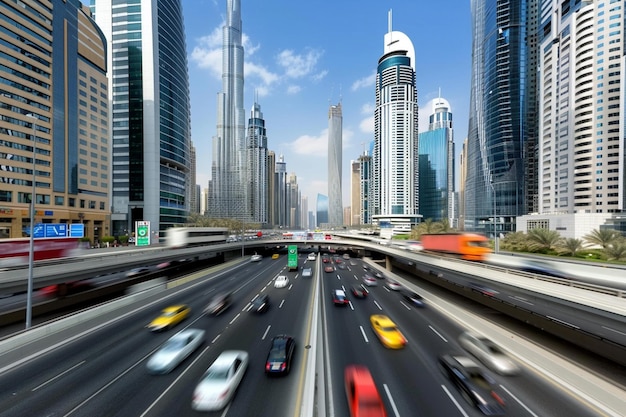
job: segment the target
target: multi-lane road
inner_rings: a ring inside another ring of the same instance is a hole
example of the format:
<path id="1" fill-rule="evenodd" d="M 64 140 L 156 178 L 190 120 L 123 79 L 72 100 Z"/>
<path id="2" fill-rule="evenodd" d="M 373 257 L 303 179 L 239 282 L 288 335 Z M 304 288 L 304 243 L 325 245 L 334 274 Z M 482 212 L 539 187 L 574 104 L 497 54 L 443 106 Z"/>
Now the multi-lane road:
<path id="1" fill-rule="evenodd" d="M 299 272 L 287 272 L 285 256 L 275 260 L 268 258 L 223 271 L 199 273 L 185 284 L 162 292 L 151 298 L 101 317 L 102 324 L 78 330 L 69 338 L 0 355 L 0 416 L 181 416 L 198 414 L 191 409 L 192 393 L 202 374 L 223 350 L 240 349 L 250 353 L 249 367 L 233 400 L 223 411 L 204 414 L 226 416 L 299 416 L 306 401 L 305 382 L 309 372 L 317 372 L 316 416 L 349 416 L 343 382 L 343 369 L 350 364 L 362 364 L 369 368 L 381 394 L 389 416 L 475 416 L 481 414 L 466 402 L 455 387 L 442 373 L 436 362 L 440 354 L 462 352 L 456 341 L 463 328 L 433 306 L 438 300 L 428 299 L 426 308 L 415 308 L 402 301 L 398 293 L 387 288 L 382 280 L 365 299 L 350 299 L 349 306 L 337 307 L 332 304 L 331 290 L 359 284 L 364 272 L 361 260 L 351 260 L 346 268 L 324 273 L 320 261 L 299 261 L 314 268 L 313 278 L 302 278 Z M 496 388 L 506 402 L 507 416 L 595 416 L 601 413 L 521 363 L 522 373 L 512 378 L 491 374 L 496 381 Z M 176 331 L 186 327 L 200 328 L 206 331 L 204 345 L 169 374 L 156 376 L 146 373 L 146 361 L 155 350 Z M 285 377 L 269 378 L 263 372 L 271 338 L 278 334 L 289 334 L 296 338 L 295 358 L 291 373 Z M 409 342 L 403 350 L 391 350 L 384 347 L 371 330 L 369 318 L 373 314 L 386 314 L 397 323 Z M 159 334 L 150 333 L 144 326 L 164 307 L 180 303 L 189 304 L 192 316 L 175 328 Z M 201 314 L 211 296 L 224 291 L 232 292 L 234 304 L 218 317 Z M 271 307 L 264 315 L 248 312 L 249 302 L 262 293 L 269 294 Z M 286 274 L 291 281 L 287 288 L 274 288 L 273 282 L 278 274 Z M 321 330 L 316 345 L 307 346 L 313 325 Z M 315 370 L 307 369 L 310 354 L 320 358 Z"/>

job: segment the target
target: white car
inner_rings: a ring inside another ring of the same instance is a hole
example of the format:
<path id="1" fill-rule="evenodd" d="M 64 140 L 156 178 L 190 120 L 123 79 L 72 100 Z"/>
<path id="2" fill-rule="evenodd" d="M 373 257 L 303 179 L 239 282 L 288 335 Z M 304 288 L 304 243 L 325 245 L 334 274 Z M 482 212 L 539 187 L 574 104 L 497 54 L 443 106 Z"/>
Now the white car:
<path id="1" fill-rule="evenodd" d="M 222 352 L 207 370 L 196 387 L 194 391 L 192 402 L 192 409 L 200 411 L 211 411 L 223 409 L 231 399 L 239 385 L 247 368 L 249 360 L 248 352 L 235 350 L 231 350 Z"/>
<path id="2" fill-rule="evenodd" d="M 302 277 L 311 277 L 312 275 L 312 268 L 306 268 L 302 270 Z"/>
<path id="3" fill-rule="evenodd" d="M 392 280 L 388 280 L 387 283 L 387 287 L 391 290 L 398 291 L 402 289 L 403 287 L 401 284 L 397 282 Z"/>
<path id="4" fill-rule="evenodd" d="M 315 253 L 310 253 L 307 258 L 310 261 L 314 261 L 316 260 L 316 256 Z"/>
<path id="5" fill-rule="evenodd" d="M 255 255 L 252 255 L 251 260 L 253 262 L 257 262 L 262 260 L 262 255 L 257 254 L 253 254 Z"/>
<path id="6" fill-rule="evenodd" d="M 503 375 L 514 375 L 520 372 L 518 365 L 510 358 L 492 341 L 484 337 L 468 332 L 460 334 L 459 340 L 459 344 L 466 350 L 473 355 L 493 371 Z"/>
<path id="7" fill-rule="evenodd" d="M 193 352 L 201 346 L 204 340 L 205 331 L 200 329 L 191 329 L 191 328 L 179 332 L 166 341 L 151 357 L 146 364 L 148 371 L 154 374 L 164 374 L 168 373 L 172 370 Z"/>
<path id="8" fill-rule="evenodd" d="M 289 284 L 289 280 L 287 276 L 283 275 L 279 275 L 275 280 L 274 285 L 275 288 L 285 288 Z"/>

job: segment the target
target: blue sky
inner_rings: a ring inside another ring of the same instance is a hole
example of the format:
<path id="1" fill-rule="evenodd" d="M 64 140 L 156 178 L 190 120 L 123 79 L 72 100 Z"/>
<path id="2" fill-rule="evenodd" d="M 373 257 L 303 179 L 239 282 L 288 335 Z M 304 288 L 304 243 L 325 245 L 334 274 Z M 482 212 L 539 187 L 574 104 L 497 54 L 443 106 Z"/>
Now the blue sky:
<path id="1" fill-rule="evenodd" d="M 471 21 L 469 1 L 449 0 L 414 0 L 390 1 L 372 0 L 254 1 L 241 0 L 245 61 L 245 84 L 244 103 L 247 121 L 256 93 L 266 122 L 269 149 L 284 156 L 288 173 L 296 173 L 302 195 L 309 198 L 309 210 L 313 210 L 317 193 L 327 194 L 327 135 L 329 106 L 341 101 L 343 110 L 343 184 L 344 206 L 349 205 L 350 160 L 356 160 L 373 138 L 373 115 L 375 100 L 374 76 L 378 60 L 383 53 L 383 37 L 388 27 L 388 11 L 392 10 L 392 29 L 403 32 L 413 41 L 416 57 L 416 74 L 420 112 L 420 131 L 428 129 L 424 119 L 429 113 L 428 102 L 440 94 L 449 102 L 453 113 L 457 156 L 467 132 L 471 67 Z M 183 5 L 187 42 L 192 114 L 192 138 L 197 154 L 197 183 L 205 188 L 210 177 L 212 138 L 216 130 L 216 96 L 221 90 L 221 60 L 222 28 L 225 18 L 226 0 L 183 0 Z"/>

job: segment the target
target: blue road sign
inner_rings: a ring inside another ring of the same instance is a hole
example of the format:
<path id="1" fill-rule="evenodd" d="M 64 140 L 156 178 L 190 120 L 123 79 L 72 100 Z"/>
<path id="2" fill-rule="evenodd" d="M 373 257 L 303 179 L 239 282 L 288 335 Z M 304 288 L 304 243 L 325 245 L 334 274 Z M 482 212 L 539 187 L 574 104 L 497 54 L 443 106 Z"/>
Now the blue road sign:
<path id="1" fill-rule="evenodd" d="M 45 224 L 45 237 L 48 238 L 54 238 L 67 237 L 67 224 Z"/>
<path id="2" fill-rule="evenodd" d="M 84 237 L 84 224 L 70 224 L 69 237 L 77 238 L 81 238 Z"/>

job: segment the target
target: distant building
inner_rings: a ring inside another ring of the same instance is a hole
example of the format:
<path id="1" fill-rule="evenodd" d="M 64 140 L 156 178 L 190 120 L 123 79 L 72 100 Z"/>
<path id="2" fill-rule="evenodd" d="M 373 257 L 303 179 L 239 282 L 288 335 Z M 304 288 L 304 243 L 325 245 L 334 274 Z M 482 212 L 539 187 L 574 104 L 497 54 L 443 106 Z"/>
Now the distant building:
<path id="1" fill-rule="evenodd" d="M 328 212 L 329 218 L 328 223 L 335 226 L 343 226 L 342 181 L 342 110 L 341 103 L 338 104 L 330 106 L 328 116 L 328 185 L 329 195 L 328 193 L 329 205 Z"/>
<path id="2" fill-rule="evenodd" d="M 316 207 L 316 224 L 318 228 L 322 228 L 328 226 L 328 197 L 321 194 L 317 194 Z"/>
<path id="3" fill-rule="evenodd" d="M 252 109 L 248 123 L 246 143 L 247 157 L 247 171 L 246 175 L 247 193 L 247 209 L 246 218 L 255 223 L 268 224 L 268 186 L 269 182 L 267 166 L 268 155 L 267 140 L 267 133 L 265 123 L 260 105 L 255 102 Z"/>

